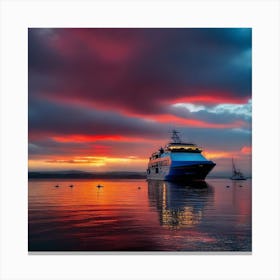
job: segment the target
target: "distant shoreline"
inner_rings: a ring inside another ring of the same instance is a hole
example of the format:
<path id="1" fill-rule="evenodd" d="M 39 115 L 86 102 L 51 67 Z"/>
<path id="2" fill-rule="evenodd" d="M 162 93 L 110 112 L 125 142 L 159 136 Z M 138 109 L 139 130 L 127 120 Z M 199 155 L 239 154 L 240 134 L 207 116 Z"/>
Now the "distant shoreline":
<path id="1" fill-rule="evenodd" d="M 28 172 L 28 179 L 144 179 L 146 178 L 146 174 L 142 172 L 143 173 L 131 172 L 117 172 L 101 173 L 81 172 L 77 171 L 71 172 L 66 171 L 64 172 L 45 172 L 41 171 L 43 172 Z"/>
<path id="2" fill-rule="evenodd" d="M 28 179 L 32 180 L 43 179 L 146 179 L 146 173 L 144 172 L 129 172 L 123 171 L 117 172 L 95 173 L 91 172 L 75 171 L 63 171 L 59 172 L 53 171 L 30 171 L 32 172 L 28 172 Z M 209 176 L 205 179 L 229 179 L 230 176 L 222 175 L 211 175 L 213 176 Z M 247 179 L 251 179 L 251 176 L 248 176 Z"/>

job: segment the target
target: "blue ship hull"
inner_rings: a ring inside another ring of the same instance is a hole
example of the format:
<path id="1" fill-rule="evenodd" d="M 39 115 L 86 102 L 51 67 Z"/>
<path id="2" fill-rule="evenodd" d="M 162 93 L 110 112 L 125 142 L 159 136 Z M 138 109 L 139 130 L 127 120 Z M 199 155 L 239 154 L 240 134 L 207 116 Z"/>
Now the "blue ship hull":
<path id="1" fill-rule="evenodd" d="M 159 158 L 151 163 L 147 171 L 147 179 L 163 180 L 170 181 L 183 181 L 200 180 L 204 180 L 209 173 L 214 167 L 216 164 L 213 162 L 208 160 L 199 153 L 182 153 L 178 154 L 170 153 L 168 154 L 164 154 Z"/>
<path id="2" fill-rule="evenodd" d="M 210 161 L 202 163 L 201 162 L 195 163 L 193 162 L 186 165 L 182 165 L 175 167 L 171 167 L 169 173 L 169 174 L 164 176 L 164 180 L 171 181 L 178 181 L 199 180 L 204 180 L 209 173 L 214 167 L 216 164 Z"/>

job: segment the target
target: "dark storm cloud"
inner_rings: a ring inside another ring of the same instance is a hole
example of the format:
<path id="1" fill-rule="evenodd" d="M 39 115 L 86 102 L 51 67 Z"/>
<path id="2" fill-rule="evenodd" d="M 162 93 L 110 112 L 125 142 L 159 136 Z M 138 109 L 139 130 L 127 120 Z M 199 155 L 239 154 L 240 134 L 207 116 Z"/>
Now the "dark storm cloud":
<path id="1" fill-rule="evenodd" d="M 200 29 L 165 29 L 161 31 L 164 35 L 162 41 L 162 46 L 157 49 L 153 55 L 151 54 L 147 60 L 142 60 L 143 69 L 145 73 L 150 71 L 156 74 L 160 73 L 159 76 L 175 85 L 174 91 L 174 95 L 200 94 L 204 89 L 209 92 L 221 91 L 238 96 L 250 96 L 251 90 L 251 60 L 250 56 L 251 48 L 251 29 Z M 239 57 L 245 58 L 243 63 L 236 63 Z M 244 57 L 244 53 L 248 53 L 247 57 Z M 243 66 L 249 65 L 248 68 Z"/>
<path id="2" fill-rule="evenodd" d="M 45 101 L 34 99 L 29 102 L 29 134 L 31 138 L 37 135 L 69 135 L 73 134 L 96 135 L 123 135 L 147 137 L 149 136 L 156 137 L 163 135 L 164 130 L 163 126 L 153 122 L 146 121 L 141 119 L 129 117 L 129 118 L 115 112 L 95 110 L 91 109 L 81 108 L 74 105 L 64 104 L 56 104 Z"/>
<path id="3" fill-rule="evenodd" d="M 49 47 L 51 43 L 55 40 L 55 33 L 50 29 L 34 29 L 29 28 L 28 33 L 28 68 L 32 75 L 34 71 L 42 74 L 45 73 L 49 73 L 54 70 L 54 67 L 63 63 L 63 59 L 59 53 L 53 48 Z M 33 82 L 31 74 L 31 81 Z"/>
<path id="4" fill-rule="evenodd" d="M 108 108 L 116 108 L 144 114 L 162 113 L 166 111 L 166 103 L 178 98 L 185 98 L 189 96 L 212 95 L 218 94 L 222 99 L 224 98 L 239 102 L 249 98 L 251 94 L 251 29 L 245 29 L 47 29 L 29 29 L 29 71 L 30 97 L 40 95 L 45 98 L 61 99 L 75 102 L 76 100 Z"/>

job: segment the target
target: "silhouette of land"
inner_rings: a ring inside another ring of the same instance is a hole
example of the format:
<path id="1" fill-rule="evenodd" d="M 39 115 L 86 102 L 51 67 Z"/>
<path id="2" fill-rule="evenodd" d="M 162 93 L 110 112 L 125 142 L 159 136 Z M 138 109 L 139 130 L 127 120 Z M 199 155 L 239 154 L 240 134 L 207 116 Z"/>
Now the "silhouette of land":
<path id="1" fill-rule="evenodd" d="M 77 170 L 67 170 L 65 171 L 32 171 L 28 172 L 28 178 L 31 179 L 87 179 L 146 179 L 146 172 L 124 171 L 101 172 L 89 172 Z M 205 179 L 214 179 L 225 178 L 229 179 L 230 177 L 229 173 L 220 173 L 222 174 L 216 173 L 218 174 L 211 174 Z M 248 180 L 252 176 L 247 176 Z"/>
<path id="2" fill-rule="evenodd" d="M 32 171 L 28 172 L 28 178 L 31 179 L 50 179 L 54 178 L 54 179 L 58 178 L 63 179 L 93 179 L 97 178 L 102 179 L 142 179 L 146 178 L 146 176 L 145 172 L 133 172 L 125 171 L 103 172 L 88 172 L 75 170 L 72 170 L 68 171 Z"/>

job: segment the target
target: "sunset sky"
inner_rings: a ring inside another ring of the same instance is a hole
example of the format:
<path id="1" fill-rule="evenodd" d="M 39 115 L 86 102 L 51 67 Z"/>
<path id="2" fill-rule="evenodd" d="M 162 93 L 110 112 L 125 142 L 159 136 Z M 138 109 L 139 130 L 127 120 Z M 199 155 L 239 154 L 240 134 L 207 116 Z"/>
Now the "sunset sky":
<path id="1" fill-rule="evenodd" d="M 219 28 L 203 29 L 197 28 L 163 29 L 144 28 L 88 29 L 64 29 L 31 28 L 28 33 L 29 127 L 29 171 L 44 170 L 124 171 L 145 171 L 150 154 L 168 142 L 172 129 L 180 130 L 183 140 L 195 142 L 202 148 L 206 157 L 218 164 L 210 174 L 227 174 L 231 172 L 231 157 L 235 158 L 237 164 L 247 176 L 251 174 L 251 99 L 252 53 L 251 28 Z"/>

